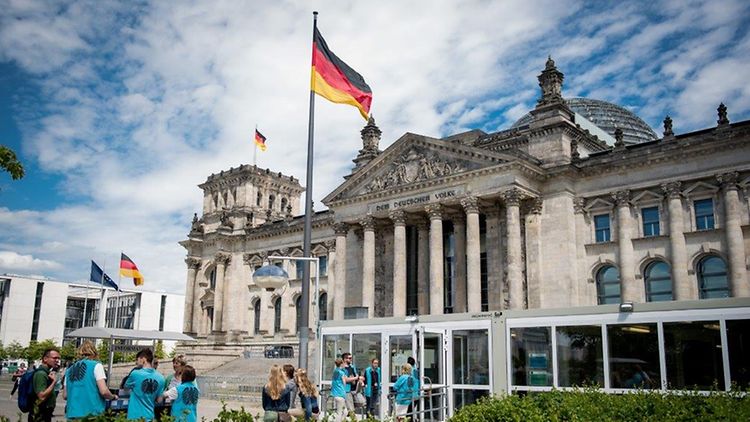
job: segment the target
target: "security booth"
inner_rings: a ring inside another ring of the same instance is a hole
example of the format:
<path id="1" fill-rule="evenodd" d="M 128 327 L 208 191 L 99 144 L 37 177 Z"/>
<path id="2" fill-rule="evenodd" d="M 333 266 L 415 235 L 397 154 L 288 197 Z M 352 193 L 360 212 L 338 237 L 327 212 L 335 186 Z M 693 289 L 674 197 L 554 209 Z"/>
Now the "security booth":
<path id="1" fill-rule="evenodd" d="M 559 309 L 509 311 L 333 321 L 323 321 L 320 327 L 321 343 L 319 362 L 322 389 L 330 384 L 335 359 L 345 352 L 351 352 L 360 375 L 374 357 L 380 360 L 382 376 L 379 413 L 381 418 L 393 412 L 390 388 L 409 357 L 415 358 L 420 380 L 420 393 L 414 416 L 419 421 L 445 421 L 461 407 L 490 394 L 542 391 L 597 385 L 609 393 L 624 393 L 637 388 L 663 391 L 689 389 L 709 392 L 716 385 L 721 390 L 731 390 L 733 383 L 742 388 L 750 388 L 750 298 L 695 300 L 594 306 Z"/>

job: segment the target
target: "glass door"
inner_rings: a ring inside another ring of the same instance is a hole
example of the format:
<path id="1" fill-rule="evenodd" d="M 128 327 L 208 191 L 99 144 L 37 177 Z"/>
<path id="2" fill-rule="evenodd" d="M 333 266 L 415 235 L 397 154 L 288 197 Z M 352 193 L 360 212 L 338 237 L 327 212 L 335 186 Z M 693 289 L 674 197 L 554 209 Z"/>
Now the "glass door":
<path id="1" fill-rule="evenodd" d="M 419 402 L 421 413 L 417 419 L 424 421 L 442 421 L 446 419 L 447 398 L 446 364 L 447 352 L 447 332 L 443 330 L 425 328 L 420 331 L 419 340 L 420 358 L 417 363 L 420 380 L 421 398 Z"/>
<path id="2" fill-rule="evenodd" d="M 384 345 L 386 352 L 383 357 L 382 364 L 382 381 L 380 415 L 381 419 L 386 415 L 392 415 L 394 410 L 392 407 L 393 402 L 388 399 L 388 394 L 392 391 L 391 388 L 401 374 L 402 366 L 407 363 L 408 359 L 416 357 L 417 341 L 417 337 L 416 332 L 394 335 L 383 334 L 387 339 Z"/>

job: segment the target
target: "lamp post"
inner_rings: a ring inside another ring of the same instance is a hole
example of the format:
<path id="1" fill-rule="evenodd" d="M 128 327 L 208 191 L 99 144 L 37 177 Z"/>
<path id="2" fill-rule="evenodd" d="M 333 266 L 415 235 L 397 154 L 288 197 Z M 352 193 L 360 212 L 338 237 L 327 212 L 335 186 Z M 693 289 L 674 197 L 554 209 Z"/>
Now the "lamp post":
<path id="1" fill-rule="evenodd" d="M 264 289 L 270 291 L 286 286 L 289 280 L 288 272 L 277 266 L 270 263 L 261 267 L 254 272 L 252 276 L 254 283 Z M 298 368 L 307 369 L 308 359 L 309 325 L 309 315 L 311 302 L 309 292 L 306 299 L 304 294 L 301 301 L 302 313 L 299 336 L 300 341 L 299 345 Z M 317 306 L 319 291 L 319 257 L 313 257 L 269 256 L 267 260 L 298 261 L 311 262 L 315 263 L 315 294 L 312 299 L 312 304 Z M 304 285 L 309 282 L 309 272 L 306 278 L 304 275 L 302 279 L 302 291 L 309 290 L 309 286 Z M 316 313 L 315 321 L 317 325 L 318 318 Z M 305 267 L 310 268 L 306 264 Z"/>

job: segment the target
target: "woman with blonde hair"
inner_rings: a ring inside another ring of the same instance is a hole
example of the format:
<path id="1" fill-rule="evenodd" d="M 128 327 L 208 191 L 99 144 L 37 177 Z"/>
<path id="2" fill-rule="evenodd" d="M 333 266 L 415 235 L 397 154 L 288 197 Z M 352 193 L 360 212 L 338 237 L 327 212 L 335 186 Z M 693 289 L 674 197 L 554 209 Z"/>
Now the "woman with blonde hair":
<path id="1" fill-rule="evenodd" d="M 412 366 L 407 363 L 401 366 L 401 374 L 393 386 L 393 388 L 396 394 L 395 401 L 395 415 L 398 421 L 403 421 L 408 412 L 408 408 L 411 403 L 416 385 L 414 378 L 412 375 Z"/>
<path id="2" fill-rule="evenodd" d="M 165 382 L 165 391 L 171 388 L 175 388 L 182 384 L 181 375 L 183 370 L 187 365 L 187 361 L 184 355 L 180 354 L 175 356 L 172 360 L 173 369 L 174 373 L 167 376 Z"/>
<path id="3" fill-rule="evenodd" d="M 69 367 L 66 373 L 63 388 L 63 398 L 67 400 L 66 415 L 67 420 L 83 418 L 102 414 L 105 409 L 105 399 L 110 400 L 117 399 L 117 396 L 111 393 L 106 384 L 106 376 L 102 364 L 97 360 L 98 354 L 95 347 L 91 341 L 86 340 L 82 343 L 77 352 L 79 360 Z"/>
<path id="4" fill-rule="evenodd" d="M 314 414 L 316 420 L 319 413 L 318 396 L 318 390 L 309 380 L 306 370 L 299 368 L 295 373 L 294 378 L 299 390 L 299 395 L 301 406 L 304 410 L 305 422 L 309 421 Z"/>
<path id="5" fill-rule="evenodd" d="M 270 369 L 268 383 L 263 387 L 262 394 L 262 405 L 265 412 L 263 422 L 275 422 L 279 421 L 283 422 L 292 421 L 288 413 L 291 395 L 287 385 L 287 381 L 282 368 L 277 365 L 273 365 Z"/>

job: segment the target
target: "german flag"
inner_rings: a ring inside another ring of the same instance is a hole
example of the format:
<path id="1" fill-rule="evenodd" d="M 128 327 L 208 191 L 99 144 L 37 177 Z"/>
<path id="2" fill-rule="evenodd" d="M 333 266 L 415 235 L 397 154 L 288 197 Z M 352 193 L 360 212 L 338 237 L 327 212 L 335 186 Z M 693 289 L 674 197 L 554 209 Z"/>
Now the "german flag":
<path id="1" fill-rule="evenodd" d="M 337 57 L 328 47 L 320 32 L 315 28 L 314 32 L 311 81 L 311 90 L 332 102 L 352 105 L 358 108 L 362 116 L 367 120 L 372 100 L 372 92 L 362 76 Z"/>
<path id="2" fill-rule="evenodd" d="M 267 148 L 266 143 L 266 137 L 263 135 L 256 129 L 255 132 L 254 142 L 261 150 L 262 151 L 266 151 Z"/>
<path id="3" fill-rule="evenodd" d="M 127 278 L 133 278 L 134 284 L 135 286 L 139 286 L 143 284 L 143 277 L 139 271 L 135 263 L 127 256 L 123 253 L 121 253 L 120 271 L 120 275 Z"/>

